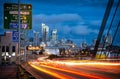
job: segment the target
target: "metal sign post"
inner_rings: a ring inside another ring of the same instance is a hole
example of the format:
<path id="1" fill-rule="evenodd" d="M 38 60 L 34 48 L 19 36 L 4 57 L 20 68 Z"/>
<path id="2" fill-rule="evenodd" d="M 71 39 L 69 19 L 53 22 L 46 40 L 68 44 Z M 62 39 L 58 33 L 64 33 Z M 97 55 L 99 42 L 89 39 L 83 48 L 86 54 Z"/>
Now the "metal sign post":
<path id="1" fill-rule="evenodd" d="M 18 39 L 19 37 L 18 42 L 18 48 L 19 60 L 19 65 L 20 63 L 20 0 L 18 0 L 18 28 L 19 26 L 18 33 Z"/>

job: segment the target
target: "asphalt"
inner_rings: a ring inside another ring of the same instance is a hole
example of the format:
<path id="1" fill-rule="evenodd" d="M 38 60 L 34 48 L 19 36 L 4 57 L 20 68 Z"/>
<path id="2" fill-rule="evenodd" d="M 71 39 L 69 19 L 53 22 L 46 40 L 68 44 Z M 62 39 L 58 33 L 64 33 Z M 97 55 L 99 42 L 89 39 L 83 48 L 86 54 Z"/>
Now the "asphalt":
<path id="1" fill-rule="evenodd" d="M 0 79 L 18 79 L 17 76 L 17 65 L 16 64 L 12 64 L 10 65 L 0 65 Z"/>

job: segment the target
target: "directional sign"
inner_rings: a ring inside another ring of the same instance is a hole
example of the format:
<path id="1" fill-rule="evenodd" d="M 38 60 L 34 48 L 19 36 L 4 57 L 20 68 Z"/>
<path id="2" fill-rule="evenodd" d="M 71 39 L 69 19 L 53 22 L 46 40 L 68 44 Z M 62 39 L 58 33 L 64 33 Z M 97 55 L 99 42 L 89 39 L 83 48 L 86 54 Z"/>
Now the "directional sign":
<path id="1" fill-rule="evenodd" d="M 18 29 L 18 4 L 10 3 L 5 3 L 4 6 L 4 29 Z M 32 5 L 30 4 L 20 4 L 20 27 L 23 29 L 32 29 Z"/>
<path id="2" fill-rule="evenodd" d="M 12 34 L 12 41 L 14 42 L 18 42 L 18 31 L 13 31 Z"/>

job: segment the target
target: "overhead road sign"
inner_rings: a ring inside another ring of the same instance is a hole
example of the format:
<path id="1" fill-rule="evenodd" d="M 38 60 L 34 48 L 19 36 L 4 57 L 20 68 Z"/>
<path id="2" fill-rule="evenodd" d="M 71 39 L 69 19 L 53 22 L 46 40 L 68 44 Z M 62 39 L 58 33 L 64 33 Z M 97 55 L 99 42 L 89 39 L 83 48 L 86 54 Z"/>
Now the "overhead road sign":
<path id="1" fill-rule="evenodd" d="M 5 3 L 4 6 L 4 29 L 14 29 L 12 30 L 17 29 L 18 29 L 18 4 L 12 3 Z M 32 29 L 32 5 L 30 4 L 20 4 L 20 27 L 23 29 Z"/>

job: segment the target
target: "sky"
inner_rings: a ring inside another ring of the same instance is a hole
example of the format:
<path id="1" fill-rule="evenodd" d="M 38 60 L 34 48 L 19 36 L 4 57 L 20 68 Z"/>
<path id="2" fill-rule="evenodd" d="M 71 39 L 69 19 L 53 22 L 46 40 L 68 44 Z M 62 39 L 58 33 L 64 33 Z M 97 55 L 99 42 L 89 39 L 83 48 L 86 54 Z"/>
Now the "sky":
<path id="1" fill-rule="evenodd" d="M 75 43 L 80 44 L 84 41 L 88 43 L 88 44 L 92 44 L 93 40 L 97 38 L 102 21 L 106 8 L 108 1 L 109 0 L 21 0 L 21 3 L 25 3 L 32 4 L 32 30 L 29 30 L 29 32 L 28 36 L 31 37 L 32 37 L 33 30 L 41 32 L 41 23 L 44 23 L 49 26 L 50 30 L 54 29 L 55 27 L 58 31 L 58 39 L 67 38 L 65 39 L 73 40 Z M 3 9 L 3 5 L 5 2 L 14 3 L 18 1 L 16 0 L 0 0 L 0 10 L 2 10 L 0 14 L 0 34 L 3 34 L 5 30 L 4 31 L 3 24 L 3 13 L 4 15 Z M 115 0 L 115 2 L 117 1 L 119 0 Z M 114 6 L 116 5 L 115 3 Z M 111 13 L 112 15 L 112 12 Z M 40 35 L 41 37 L 41 34 Z"/>

